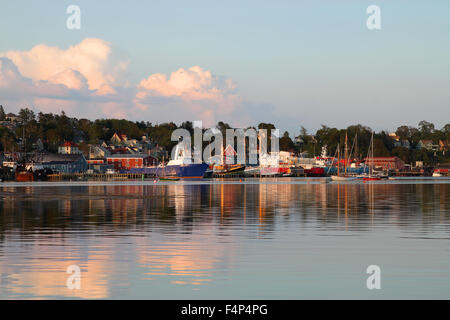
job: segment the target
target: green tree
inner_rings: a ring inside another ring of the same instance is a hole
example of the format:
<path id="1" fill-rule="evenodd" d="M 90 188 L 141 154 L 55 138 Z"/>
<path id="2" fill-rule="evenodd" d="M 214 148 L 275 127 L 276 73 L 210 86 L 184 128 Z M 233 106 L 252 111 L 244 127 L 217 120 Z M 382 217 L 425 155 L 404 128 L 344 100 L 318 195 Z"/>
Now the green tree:
<path id="1" fill-rule="evenodd" d="M 423 120 L 419 122 L 419 128 L 422 134 L 424 135 L 428 135 L 434 131 L 435 127 L 433 123 L 428 122 L 424 120 Z"/>
<path id="2" fill-rule="evenodd" d="M 280 150 L 283 151 L 288 151 L 293 149 L 294 148 L 294 144 L 287 131 L 286 131 L 280 139 L 279 144 Z"/>
<path id="3" fill-rule="evenodd" d="M 31 121 L 35 119 L 35 115 L 33 111 L 27 108 L 22 108 L 21 110 L 20 108 L 19 115 L 20 121 L 24 124 L 26 124 Z"/>
<path id="4" fill-rule="evenodd" d="M 2 105 L 0 105 L 0 121 L 5 121 L 6 119 L 6 115 L 4 109 Z"/>

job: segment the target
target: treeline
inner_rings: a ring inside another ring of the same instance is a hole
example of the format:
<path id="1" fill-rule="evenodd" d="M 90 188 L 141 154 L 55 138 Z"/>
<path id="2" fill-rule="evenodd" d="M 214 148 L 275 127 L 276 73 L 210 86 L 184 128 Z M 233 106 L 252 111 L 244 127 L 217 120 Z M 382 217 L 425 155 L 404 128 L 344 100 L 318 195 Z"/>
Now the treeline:
<path id="1" fill-rule="evenodd" d="M 446 148 L 435 150 L 428 150 L 425 148 L 418 148 L 419 142 L 429 140 L 437 147 L 440 141 L 446 143 L 450 142 L 450 124 L 446 124 L 443 128 L 439 129 L 435 128 L 434 124 L 426 121 L 420 121 L 418 127 L 404 126 L 398 127 L 393 138 L 389 132 L 383 131 L 374 133 L 374 156 L 397 156 L 406 163 L 413 163 L 416 161 L 424 161 L 425 164 L 441 163 L 450 162 L 448 144 Z M 363 158 L 367 156 L 373 129 L 359 124 L 350 126 L 345 129 L 330 128 L 324 125 L 312 136 L 307 133 L 306 129 L 302 128 L 300 136 L 303 142 L 300 150 L 305 151 L 311 154 L 317 154 L 322 146 L 326 145 L 328 150 L 331 155 L 335 153 L 338 145 L 343 148 L 347 134 L 349 150 L 353 147 L 353 154 L 359 158 Z"/>
<path id="2" fill-rule="evenodd" d="M 193 132 L 193 122 L 185 121 L 179 126 L 173 122 L 157 124 L 147 121 L 130 121 L 123 119 L 100 119 L 93 121 L 83 118 L 79 119 L 67 116 L 64 111 L 58 114 L 40 112 L 36 115 L 33 111 L 25 107 L 19 111 L 13 127 L 0 126 L 0 151 L 33 151 L 39 138 L 45 149 L 51 152 L 57 152 L 58 146 L 65 141 L 75 141 L 79 143 L 82 150 L 86 150 L 89 144 L 96 144 L 102 141 L 109 141 L 114 133 L 126 134 L 130 139 L 141 139 L 142 135 L 147 135 L 153 142 L 170 151 L 176 142 L 171 141 L 171 133 L 178 128 L 183 128 Z M 443 162 L 450 162 L 446 151 L 433 151 L 416 148 L 420 140 L 432 140 L 436 145 L 440 141 L 450 141 L 450 124 L 446 124 L 443 128 L 437 129 L 431 122 L 421 121 L 417 127 L 401 126 L 395 132 L 398 138 L 391 137 L 388 132 L 382 131 L 374 134 L 374 156 L 397 156 L 407 163 L 422 161 L 426 163 Z M 369 127 L 358 124 L 344 129 L 333 128 L 323 125 L 314 134 L 308 133 L 304 127 L 300 127 L 297 137 L 290 137 L 288 132 L 284 132 L 280 138 L 280 150 L 296 152 L 297 153 L 306 152 L 311 156 L 320 154 L 322 147 L 326 145 L 329 154 L 333 156 L 339 144 L 342 148 L 347 134 L 349 149 L 353 147 L 353 154 L 361 158 L 366 156 L 370 142 L 372 131 Z M 226 130 L 232 127 L 228 124 L 221 121 L 215 126 L 225 135 Z M 253 129 L 275 129 L 274 125 L 270 123 L 261 123 Z M 8 120 L 4 110 L 0 105 L 0 121 Z M 407 142 L 408 146 L 403 145 Z"/>

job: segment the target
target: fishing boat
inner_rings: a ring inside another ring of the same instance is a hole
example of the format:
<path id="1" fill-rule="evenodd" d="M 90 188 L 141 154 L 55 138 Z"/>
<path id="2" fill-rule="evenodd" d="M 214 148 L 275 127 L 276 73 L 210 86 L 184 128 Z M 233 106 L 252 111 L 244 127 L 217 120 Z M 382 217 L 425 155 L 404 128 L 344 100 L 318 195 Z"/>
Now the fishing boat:
<path id="1" fill-rule="evenodd" d="M 277 166 L 266 166 L 260 168 L 260 175 L 263 176 L 271 176 L 275 177 L 284 176 L 289 176 L 291 175 L 290 168 Z"/>
<path id="2" fill-rule="evenodd" d="M 157 177 L 161 177 L 194 178 L 204 178 L 205 173 L 209 166 L 207 163 L 195 163 L 194 161 L 188 152 L 178 144 L 176 147 L 174 159 L 170 160 L 167 164 L 162 164 L 158 166 L 145 167 L 141 168 L 133 168 L 127 171 L 131 173 L 148 175 Z"/>
<path id="3" fill-rule="evenodd" d="M 260 170 L 259 166 L 247 166 L 244 171 L 244 175 L 249 176 L 258 176 L 260 174 Z"/>
<path id="4" fill-rule="evenodd" d="M 178 181 L 181 179 L 178 177 L 171 177 L 165 176 L 167 177 L 162 176 L 164 177 L 159 177 L 159 180 L 164 181 Z"/>
<path id="5" fill-rule="evenodd" d="M 259 168 L 261 176 L 265 176 L 276 177 L 286 175 L 291 175 L 291 170 L 289 164 L 285 162 L 280 161 L 279 154 L 272 155 L 266 154 L 261 156 L 260 157 L 260 166 Z"/>
<path id="6" fill-rule="evenodd" d="M 438 164 L 434 169 L 432 175 L 432 177 L 450 177 L 450 165 L 442 164 Z"/>
<path id="7" fill-rule="evenodd" d="M 245 165 L 239 164 L 223 164 L 221 165 L 215 165 L 213 169 L 214 174 L 215 173 L 222 174 L 231 174 L 240 173 L 244 172 L 245 168 L 246 168 Z"/>
<path id="8" fill-rule="evenodd" d="M 442 174 L 440 172 L 434 171 L 432 175 L 432 177 L 442 177 Z"/>
<path id="9" fill-rule="evenodd" d="M 243 164 L 238 163 L 234 163 L 237 153 L 230 144 L 224 149 L 222 145 L 220 163 L 214 165 L 213 169 L 213 173 L 222 175 L 233 174 L 244 173 L 246 166 Z"/>
<path id="10" fill-rule="evenodd" d="M 24 170 L 16 170 L 15 175 L 15 180 L 19 182 L 23 182 L 34 181 L 34 176 L 33 172 L 28 171 Z"/>

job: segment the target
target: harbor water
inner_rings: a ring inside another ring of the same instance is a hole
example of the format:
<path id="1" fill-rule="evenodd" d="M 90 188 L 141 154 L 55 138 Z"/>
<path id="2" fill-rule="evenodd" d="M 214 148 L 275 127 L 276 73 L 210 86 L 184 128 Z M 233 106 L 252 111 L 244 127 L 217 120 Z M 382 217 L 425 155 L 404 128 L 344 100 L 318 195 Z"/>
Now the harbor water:
<path id="1" fill-rule="evenodd" d="M 180 181 L 56 182 L 0 183 L 0 299 L 79 299 L 316 299 L 450 299 L 450 179 L 403 179 L 371 182 L 329 183 L 324 179 L 275 178 L 271 179 L 255 179 Z M 369 290 L 367 267 L 379 266 L 381 288 Z M 79 289 L 71 287 L 68 283 L 70 266 L 80 267 Z"/>

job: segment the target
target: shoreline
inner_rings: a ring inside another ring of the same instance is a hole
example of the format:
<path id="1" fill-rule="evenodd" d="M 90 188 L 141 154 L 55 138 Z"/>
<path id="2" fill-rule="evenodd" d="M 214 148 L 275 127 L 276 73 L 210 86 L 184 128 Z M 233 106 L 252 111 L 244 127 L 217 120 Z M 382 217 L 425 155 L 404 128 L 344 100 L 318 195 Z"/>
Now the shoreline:
<path id="1" fill-rule="evenodd" d="M 398 177 L 394 179 L 385 179 L 377 181 L 365 182 L 361 180 L 346 181 L 342 182 L 331 181 L 328 177 L 274 177 L 256 178 L 251 177 L 247 178 L 225 178 L 181 179 L 177 181 L 168 181 L 152 179 L 138 180 L 126 179 L 128 180 L 89 180 L 45 181 L 30 181 L 26 182 L 8 181 L 4 181 L 0 182 L 0 187 L 25 187 L 30 186 L 34 187 L 57 186 L 117 186 L 135 185 L 150 186 L 191 185 L 232 185 L 236 184 L 249 185 L 262 184 L 260 185 L 271 184 L 301 185 L 318 184 L 343 185 L 356 185 L 375 184 L 379 185 L 394 184 L 450 184 L 450 177 Z"/>

